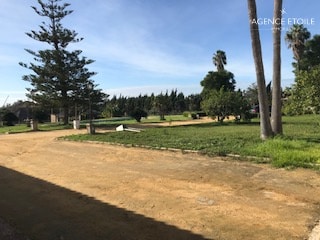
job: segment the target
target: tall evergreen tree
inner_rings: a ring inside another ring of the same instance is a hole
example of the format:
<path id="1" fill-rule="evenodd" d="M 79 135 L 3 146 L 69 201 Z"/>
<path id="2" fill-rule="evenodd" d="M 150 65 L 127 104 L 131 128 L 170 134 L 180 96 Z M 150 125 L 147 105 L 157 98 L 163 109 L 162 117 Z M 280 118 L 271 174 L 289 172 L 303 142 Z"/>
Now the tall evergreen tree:
<path id="1" fill-rule="evenodd" d="M 90 78 L 97 73 L 90 72 L 86 66 L 94 61 L 81 56 L 82 50 L 67 51 L 67 47 L 72 43 L 76 43 L 82 40 L 75 31 L 63 27 L 62 20 L 74 11 L 66 9 L 71 5 L 67 3 L 61 3 L 61 0 L 47 0 L 47 2 L 38 0 L 40 8 L 32 7 L 39 16 L 46 18 L 47 22 L 43 21 L 38 31 L 33 30 L 26 34 L 31 38 L 37 41 L 50 45 L 49 49 L 34 51 L 26 48 L 26 51 L 34 56 L 35 63 L 26 64 L 22 63 L 19 64 L 33 71 L 33 74 L 23 76 L 23 80 L 30 82 L 32 87 L 27 89 L 30 92 L 26 95 L 40 105 L 62 108 L 64 113 L 64 124 L 68 124 L 69 108 L 78 102 L 79 105 L 84 104 L 82 99 L 89 99 L 90 95 L 103 96 L 101 90 L 94 90 L 95 85 Z M 88 86 L 93 86 L 93 88 L 88 88 Z"/>

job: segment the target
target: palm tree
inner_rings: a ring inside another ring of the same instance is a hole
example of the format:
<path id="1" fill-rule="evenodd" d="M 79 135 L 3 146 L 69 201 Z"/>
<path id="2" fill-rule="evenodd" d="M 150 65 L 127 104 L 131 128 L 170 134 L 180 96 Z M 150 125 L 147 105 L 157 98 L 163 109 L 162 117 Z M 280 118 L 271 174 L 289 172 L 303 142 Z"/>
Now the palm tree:
<path id="1" fill-rule="evenodd" d="M 256 22 L 257 16 L 256 4 L 255 0 L 248 0 L 248 8 L 249 16 L 250 30 L 252 45 L 253 56 L 255 65 L 256 74 L 258 91 L 258 95 L 260 115 L 260 137 L 264 140 L 268 138 L 273 136 L 269 115 L 269 110 L 267 94 L 266 89 L 264 70 L 262 58 L 261 42 L 260 41 L 259 27 Z"/>
<path id="2" fill-rule="evenodd" d="M 213 62 L 213 64 L 217 67 L 217 71 L 220 72 L 220 71 L 224 71 L 224 65 L 228 64 L 227 63 L 226 55 L 224 51 L 220 50 L 218 50 L 213 56 L 212 58 Z"/>
<path id="3" fill-rule="evenodd" d="M 301 24 L 294 24 L 291 28 L 286 34 L 285 39 L 288 45 L 288 48 L 291 48 L 293 52 L 294 58 L 297 62 L 298 66 L 298 71 L 299 69 L 299 62 L 301 59 L 305 48 L 305 44 L 306 40 L 310 38 L 311 35 L 309 31 Z"/>
<path id="4" fill-rule="evenodd" d="M 271 124 L 272 130 L 275 135 L 283 133 L 282 125 L 281 106 L 282 108 L 281 99 L 281 20 L 280 25 L 274 24 L 273 29 L 273 69 L 272 92 L 272 101 L 271 120 Z M 282 0 L 274 0 L 274 19 L 280 19 L 281 17 L 282 4 Z"/>

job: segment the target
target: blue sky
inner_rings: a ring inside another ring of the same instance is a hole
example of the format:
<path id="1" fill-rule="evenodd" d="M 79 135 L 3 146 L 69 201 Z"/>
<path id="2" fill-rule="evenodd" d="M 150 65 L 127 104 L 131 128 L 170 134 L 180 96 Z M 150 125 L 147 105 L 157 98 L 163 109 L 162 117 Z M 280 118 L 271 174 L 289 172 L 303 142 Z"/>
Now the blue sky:
<path id="1" fill-rule="evenodd" d="M 248 17 L 246 0 L 69 0 L 70 8 L 75 11 L 63 20 L 63 25 L 74 30 L 84 39 L 81 43 L 73 44 L 72 49 L 83 49 L 83 56 L 96 61 L 88 69 L 99 73 L 92 78 L 105 92 L 111 95 L 120 93 L 125 96 L 135 96 L 140 93 L 145 94 L 164 92 L 168 90 L 176 89 L 183 92 L 187 95 L 201 92 L 200 81 L 204 78 L 208 71 L 215 70 L 212 60 L 213 54 L 218 50 L 226 51 L 228 63 L 226 69 L 234 73 L 238 88 L 245 89 L 255 81 L 255 74 L 252 56 Z M 4 103 L 5 99 L 9 96 L 7 103 L 11 103 L 19 99 L 25 100 L 26 87 L 30 87 L 29 83 L 22 80 L 22 76 L 32 73 L 26 69 L 19 66 L 19 62 L 31 63 L 33 59 L 24 49 L 38 50 L 49 47 L 28 37 L 25 33 L 31 30 L 38 30 L 41 22 L 47 20 L 36 15 L 31 6 L 38 6 L 36 0 L 0 0 L 0 28 L 2 32 L 0 40 L 0 77 L 1 81 L 0 96 L 0 106 Z M 320 20 L 319 16 L 320 0 L 307 0 L 301 1 L 283 0 L 285 28 L 289 28 L 294 20 L 307 21 L 305 25 L 312 34 L 320 34 Z M 260 24 L 266 80 L 270 81 L 272 77 L 272 35 L 271 26 L 266 23 Z M 292 64 L 292 53 L 283 41 L 282 50 L 282 86 L 289 86 L 293 83 Z M 258 18 L 271 19 L 273 14 L 273 0 L 257 0 Z"/>

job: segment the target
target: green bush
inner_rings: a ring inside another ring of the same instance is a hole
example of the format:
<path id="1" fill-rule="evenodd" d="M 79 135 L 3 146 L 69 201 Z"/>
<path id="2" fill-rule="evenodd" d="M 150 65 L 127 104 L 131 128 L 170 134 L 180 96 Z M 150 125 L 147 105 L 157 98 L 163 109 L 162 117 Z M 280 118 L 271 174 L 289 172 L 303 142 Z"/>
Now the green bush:
<path id="1" fill-rule="evenodd" d="M 4 125 L 9 126 L 14 126 L 19 120 L 17 116 L 13 113 L 12 112 L 8 112 L 3 116 L 2 120 L 4 123 Z"/>
<path id="2" fill-rule="evenodd" d="M 189 111 L 185 111 L 184 113 L 183 111 L 183 116 L 187 118 L 188 117 L 189 117 L 191 113 Z"/>
<path id="3" fill-rule="evenodd" d="M 141 118 L 143 117 L 147 117 L 148 116 L 147 112 L 141 109 L 138 108 L 136 109 L 129 115 L 133 118 L 138 122 L 141 122 Z"/>

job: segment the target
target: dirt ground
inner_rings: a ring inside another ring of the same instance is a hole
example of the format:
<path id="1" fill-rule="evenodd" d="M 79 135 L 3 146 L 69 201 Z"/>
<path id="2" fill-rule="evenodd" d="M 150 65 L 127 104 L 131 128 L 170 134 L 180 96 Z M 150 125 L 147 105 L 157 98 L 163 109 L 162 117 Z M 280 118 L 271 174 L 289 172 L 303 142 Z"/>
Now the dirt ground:
<path id="1" fill-rule="evenodd" d="M 260 165 L 221 158 L 213 158 L 196 154 L 121 147 L 107 144 L 81 143 L 55 140 L 59 136 L 79 133 L 79 130 L 64 130 L 62 131 L 0 135 L 0 219 L 28 238 L 18 239 L 47 240 L 120 240 L 135 239 L 140 240 L 217 239 L 221 240 L 252 239 L 266 240 L 275 239 L 308 239 L 311 230 L 320 219 L 320 172 L 300 169 L 291 171 L 281 169 L 274 169 L 267 165 Z M 15 239 L 9 237 L 5 238 L 0 235 L 0 239 Z"/>

